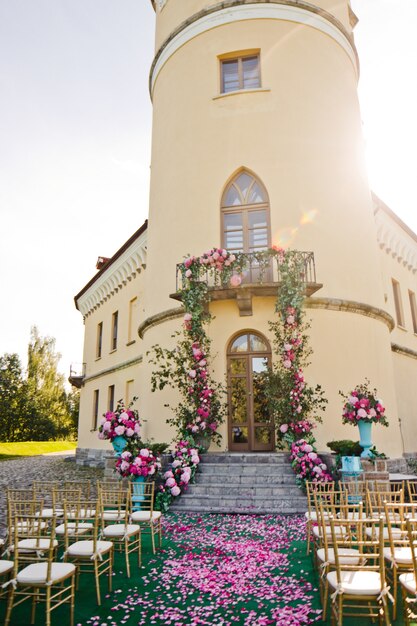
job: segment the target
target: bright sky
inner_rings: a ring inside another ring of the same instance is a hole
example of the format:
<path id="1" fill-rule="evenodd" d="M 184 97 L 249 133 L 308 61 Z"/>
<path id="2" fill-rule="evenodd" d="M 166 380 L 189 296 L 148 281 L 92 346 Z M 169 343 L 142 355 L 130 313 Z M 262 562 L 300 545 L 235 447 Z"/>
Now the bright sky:
<path id="1" fill-rule="evenodd" d="M 81 314 L 75 309 L 73 298 L 95 273 L 97 256 L 111 256 L 147 218 L 150 152 L 151 110 L 147 84 L 149 68 L 152 61 L 154 13 L 148 0 L 1 0 L 0 5 L 0 265 L 2 300 L 0 311 L 0 354 L 17 351 L 25 367 L 31 325 L 36 324 L 42 336 L 53 336 L 61 356 L 60 370 L 68 376 L 70 364 L 82 361 L 83 327 Z M 361 62 L 360 99 L 367 148 L 369 173 L 372 189 L 417 233 L 416 193 L 414 188 L 417 138 L 417 40 L 414 33 L 417 20 L 417 0 L 352 0 L 352 6 L 360 20 L 355 36 Z"/>

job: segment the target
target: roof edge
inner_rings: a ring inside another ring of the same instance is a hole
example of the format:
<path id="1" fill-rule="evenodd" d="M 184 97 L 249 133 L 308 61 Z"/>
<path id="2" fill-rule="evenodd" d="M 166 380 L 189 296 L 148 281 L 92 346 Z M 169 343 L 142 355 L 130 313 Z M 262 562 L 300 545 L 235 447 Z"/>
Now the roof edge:
<path id="1" fill-rule="evenodd" d="M 147 218 L 142 225 L 117 251 L 109 260 L 81 290 L 74 298 L 75 305 L 78 311 L 78 301 L 81 296 L 99 279 L 104 272 L 108 270 L 111 266 L 130 246 L 133 242 L 147 230 L 148 221 Z"/>
<path id="2" fill-rule="evenodd" d="M 388 215 L 417 243 L 417 234 L 379 197 L 375 192 L 371 191 L 372 197 L 376 205 L 375 213 L 380 209 L 384 211 Z"/>

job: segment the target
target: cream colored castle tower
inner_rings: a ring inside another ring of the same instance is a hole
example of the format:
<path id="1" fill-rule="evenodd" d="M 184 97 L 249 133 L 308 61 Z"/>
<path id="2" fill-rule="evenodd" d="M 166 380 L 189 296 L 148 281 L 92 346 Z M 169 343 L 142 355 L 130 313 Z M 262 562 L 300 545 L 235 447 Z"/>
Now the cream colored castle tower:
<path id="1" fill-rule="evenodd" d="M 155 344 L 172 347 L 171 335 L 182 326 L 182 305 L 170 296 L 176 293 L 176 265 L 188 254 L 199 255 L 214 246 L 251 253 L 274 245 L 315 253 L 316 282 L 307 301 L 307 314 L 311 319 L 312 364 L 305 373 L 310 384 L 322 384 L 329 402 L 324 424 L 317 428 L 318 448 L 324 450 L 329 439 L 359 439 L 357 431 L 341 422 L 342 401 L 337 391 L 349 391 L 366 378 L 377 388 L 387 408 L 390 428 L 374 427 L 373 436 L 377 448 L 394 457 L 417 448 L 416 401 L 411 390 L 417 362 L 417 322 L 408 311 L 401 321 L 391 287 L 400 281 L 409 294 L 417 290 L 416 236 L 391 216 L 375 219 L 375 204 L 367 180 L 358 96 L 359 63 L 352 32 L 356 21 L 348 0 L 223 0 L 153 0 L 156 16 L 156 52 L 150 75 L 150 91 L 153 104 L 153 131 L 149 220 L 146 236 L 146 268 L 135 356 L 141 362 L 136 391 L 140 396 L 140 412 L 147 418 L 146 435 L 160 441 L 170 441 L 173 434 L 166 425 L 166 402 L 175 402 L 175 392 L 151 393 L 147 351 Z M 257 414 L 252 378 L 272 352 L 268 321 L 274 317 L 274 297 L 270 287 L 257 285 L 253 275 L 239 288 L 215 294 L 209 308 L 214 317 L 209 329 L 214 357 L 212 371 L 219 381 L 228 376 L 231 418 L 222 428 L 224 449 L 256 451 L 274 448 L 273 436 Z M 390 253 L 392 245 L 383 240 L 388 219 L 393 240 L 403 241 L 408 257 Z M 403 421 L 402 441 L 398 417 Z"/>
<path id="2" fill-rule="evenodd" d="M 357 435 L 341 425 L 339 389 L 348 390 L 368 377 L 381 392 L 391 415 L 397 412 L 387 319 L 380 312 L 384 305 L 371 196 L 366 176 L 357 89 L 359 66 L 352 31 L 353 16 L 348 0 L 324 0 L 312 3 L 290 1 L 256 2 L 246 0 L 226 2 L 169 0 L 156 4 L 156 54 L 149 80 L 154 109 L 146 298 L 146 317 L 168 315 L 175 302 L 168 296 L 175 291 L 175 266 L 188 253 L 198 255 L 215 245 L 248 252 L 273 244 L 314 252 L 318 282 L 324 286 L 311 298 L 313 360 L 307 378 L 324 386 L 330 402 L 322 437 L 341 438 Z M 273 317 L 274 298 L 261 294 L 252 297 L 251 315 L 241 315 L 235 299 L 219 300 L 210 305 L 215 318 L 211 326 L 216 377 L 225 378 L 232 339 L 239 333 L 250 332 L 269 340 L 267 320 Z M 155 343 L 166 345 L 178 321 L 167 321 L 144 331 L 145 346 Z M 248 450 L 259 449 L 254 410 L 248 397 L 248 423 L 243 425 Z M 399 447 L 399 434 L 395 418 L 384 448 L 389 454 Z M 150 415 L 161 414 L 161 397 L 149 396 L 144 409 Z M 233 434 L 224 429 L 224 445 L 233 449 Z M 261 440 L 266 439 L 264 430 L 257 430 Z M 248 372 L 247 393 L 251 383 Z"/>

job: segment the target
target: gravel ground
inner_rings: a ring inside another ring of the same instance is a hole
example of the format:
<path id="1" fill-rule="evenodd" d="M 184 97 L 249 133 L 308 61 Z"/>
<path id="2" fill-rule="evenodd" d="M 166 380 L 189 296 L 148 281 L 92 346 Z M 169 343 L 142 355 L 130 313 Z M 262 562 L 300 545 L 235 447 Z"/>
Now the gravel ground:
<path id="1" fill-rule="evenodd" d="M 66 452 L 61 455 L 43 455 L 32 457 L 28 457 L 0 462 L 0 537 L 4 537 L 6 529 L 6 488 L 30 488 L 35 480 L 58 480 L 63 484 L 65 480 L 91 479 L 93 485 L 97 479 L 102 479 L 104 470 L 100 469 L 81 466 L 76 466 L 74 457 L 67 457 Z"/>

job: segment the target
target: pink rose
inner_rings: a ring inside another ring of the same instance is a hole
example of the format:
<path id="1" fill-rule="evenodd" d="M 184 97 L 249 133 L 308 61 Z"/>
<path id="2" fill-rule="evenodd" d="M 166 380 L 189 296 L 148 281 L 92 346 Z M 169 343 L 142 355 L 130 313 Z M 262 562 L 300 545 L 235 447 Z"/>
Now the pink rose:
<path id="1" fill-rule="evenodd" d="M 170 488 L 175 486 L 176 484 L 175 478 L 171 477 L 167 479 L 165 485 Z"/>
<path id="2" fill-rule="evenodd" d="M 294 316 L 293 315 L 289 315 L 286 320 L 288 325 L 290 325 L 294 324 L 295 320 Z"/>
<path id="3" fill-rule="evenodd" d="M 237 287 L 241 285 L 242 280 L 240 276 L 238 275 L 232 275 L 231 280 L 230 278 L 230 283 L 232 287 Z"/>
<path id="4" fill-rule="evenodd" d="M 179 495 L 180 495 L 181 491 L 177 484 L 176 486 L 172 487 L 171 490 L 171 494 L 175 497 Z"/>
<path id="5" fill-rule="evenodd" d="M 283 362 L 283 366 L 288 369 L 291 368 L 292 362 L 291 364 L 291 360 L 287 359 L 286 358 Z"/>
<path id="6" fill-rule="evenodd" d="M 282 424 L 280 427 L 280 432 L 284 434 L 288 431 L 288 424 Z"/>
<path id="7" fill-rule="evenodd" d="M 192 272 L 189 268 L 185 273 L 185 275 L 188 279 L 189 278 L 192 276 Z"/>
<path id="8" fill-rule="evenodd" d="M 187 322 L 191 321 L 192 319 L 192 315 L 190 313 L 186 313 L 183 318 L 184 321 Z"/>
<path id="9" fill-rule="evenodd" d="M 103 431 L 107 432 L 108 431 L 111 429 L 111 423 L 107 421 L 106 420 L 102 426 L 103 430 Z"/>
<path id="10" fill-rule="evenodd" d="M 125 432 L 126 429 L 125 428 L 123 425 L 120 425 L 115 428 L 115 432 L 118 436 L 122 436 Z"/>
<path id="11" fill-rule="evenodd" d="M 170 478 L 174 477 L 173 476 L 173 472 L 170 470 L 169 470 L 164 473 L 164 477 L 165 479 Z"/>
<path id="12" fill-rule="evenodd" d="M 194 370 L 190 370 L 188 373 L 189 378 L 190 378 L 194 379 L 196 376 L 196 371 Z"/>
<path id="13" fill-rule="evenodd" d="M 135 432 L 134 429 L 130 428 L 127 428 L 126 433 L 125 433 L 127 437 L 131 437 L 133 436 Z"/>
<path id="14" fill-rule="evenodd" d="M 366 418 L 367 416 L 367 412 L 362 408 L 360 408 L 357 412 L 358 419 L 359 418 Z"/>

